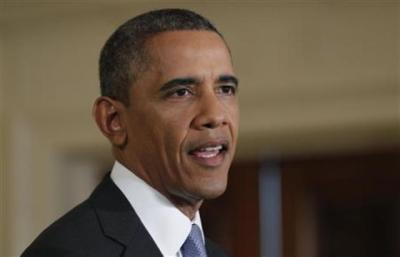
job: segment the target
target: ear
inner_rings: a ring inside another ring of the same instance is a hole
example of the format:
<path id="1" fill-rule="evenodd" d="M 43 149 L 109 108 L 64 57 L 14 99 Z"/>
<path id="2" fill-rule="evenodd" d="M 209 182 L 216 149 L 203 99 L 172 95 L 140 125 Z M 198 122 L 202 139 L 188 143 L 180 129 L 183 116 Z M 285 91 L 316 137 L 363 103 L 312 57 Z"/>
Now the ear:
<path id="1" fill-rule="evenodd" d="M 125 145 L 127 140 L 127 135 L 126 128 L 123 123 L 123 119 L 122 114 L 126 107 L 120 102 L 107 97 L 102 96 L 96 99 L 93 107 L 92 114 L 94 118 L 97 125 L 101 131 L 109 140 L 114 146 L 121 147 Z"/>

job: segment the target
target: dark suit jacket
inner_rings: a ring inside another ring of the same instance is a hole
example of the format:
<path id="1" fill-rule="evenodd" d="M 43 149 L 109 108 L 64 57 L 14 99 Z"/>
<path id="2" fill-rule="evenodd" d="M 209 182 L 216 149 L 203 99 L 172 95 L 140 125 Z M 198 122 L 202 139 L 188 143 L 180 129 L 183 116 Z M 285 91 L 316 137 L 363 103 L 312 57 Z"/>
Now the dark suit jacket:
<path id="1" fill-rule="evenodd" d="M 99 185 L 88 199 L 73 209 L 50 226 L 38 236 L 38 238 L 23 252 L 22 257 L 136 257 L 162 257 L 162 255 L 135 212 L 125 197 L 112 181 L 108 174 L 100 185 Z M 206 246 L 208 257 L 226 257 L 222 250 L 206 238 Z"/>

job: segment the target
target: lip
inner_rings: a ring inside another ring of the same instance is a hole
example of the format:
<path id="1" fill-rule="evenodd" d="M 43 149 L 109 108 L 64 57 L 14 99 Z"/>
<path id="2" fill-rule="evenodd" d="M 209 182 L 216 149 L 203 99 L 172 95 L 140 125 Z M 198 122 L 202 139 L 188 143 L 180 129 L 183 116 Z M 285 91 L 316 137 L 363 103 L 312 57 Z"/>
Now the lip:
<path id="1" fill-rule="evenodd" d="M 194 161 L 198 164 L 204 167 L 211 168 L 217 167 L 221 165 L 224 161 L 227 153 L 229 151 L 230 145 L 228 140 L 223 139 L 221 140 L 214 140 L 192 145 L 187 152 L 188 156 Z M 221 146 L 223 147 L 217 150 L 219 151 L 215 154 L 212 150 L 209 154 L 203 152 L 203 154 L 199 154 L 201 148 L 202 149 L 210 148 L 214 148 L 217 146 Z M 195 154 L 197 150 L 198 154 Z"/>

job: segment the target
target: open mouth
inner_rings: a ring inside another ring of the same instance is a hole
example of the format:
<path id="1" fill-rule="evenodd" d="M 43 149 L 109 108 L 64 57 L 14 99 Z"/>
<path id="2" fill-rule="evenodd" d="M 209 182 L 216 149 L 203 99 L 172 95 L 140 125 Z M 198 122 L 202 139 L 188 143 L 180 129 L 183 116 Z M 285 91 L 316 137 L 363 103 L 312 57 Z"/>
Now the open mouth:
<path id="1" fill-rule="evenodd" d="M 199 162 L 203 165 L 210 166 L 215 166 L 221 164 L 223 160 L 225 153 L 229 150 L 229 146 L 227 142 L 223 142 L 221 143 L 209 143 L 198 146 L 192 150 L 189 151 L 189 155 L 190 155 Z"/>

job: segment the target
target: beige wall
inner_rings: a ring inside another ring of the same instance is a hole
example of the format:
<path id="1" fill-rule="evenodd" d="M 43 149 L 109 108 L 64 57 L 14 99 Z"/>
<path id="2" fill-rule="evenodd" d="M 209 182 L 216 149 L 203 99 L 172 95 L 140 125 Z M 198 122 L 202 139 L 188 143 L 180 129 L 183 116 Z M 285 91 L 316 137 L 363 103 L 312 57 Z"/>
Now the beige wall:
<path id="1" fill-rule="evenodd" d="M 3 69 L 4 66 L 3 61 L 4 60 L 3 53 L 3 37 L 0 32 L 0 256 L 5 256 L 5 237 L 6 233 L 5 228 L 5 221 L 6 199 L 6 192 L 5 188 L 6 184 L 6 180 L 5 175 L 6 175 L 5 166 L 5 146 L 4 141 L 5 137 L 4 128 L 4 97 L 3 90 L 4 92 Z"/>
<path id="2" fill-rule="evenodd" d="M 137 13 L 157 7 L 170 6 L 189 7 L 212 19 L 224 34 L 231 47 L 240 81 L 241 119 L 241 138 L 238 157 L 272 155 L 324 153 L 335 151 L 346 151 L 399 145 L 400 134 L 399 123 L 399 11 L 397 1 L 358 1 L 354 3 L 341 4 L 280 1 L 241 3 L 210 2 L 204 3 L 189 2 L 176 4 L 160 1 L 149 4 L 143 1 L 129 4 L 94 3 L 87 1 L 83 4 L 42 4 L 24 1 L 17 3 L 8 2 L 0 10 L 0 133 L 1 153 L 2 180 L 1 195 L 2 211 L 6 200 L 6 213 L 0 212 L 1 223 L 4 227 L 0 245 L 7 256 L 17 255 L 46 225 L 87 195 L 97 179 L 96 171 L 110 162 L 107 144 L 96 128 L 90 117 L 91 105 L 98 92 L 97 67 L 98 53 L 105 40 L 118 24 Z"/>

